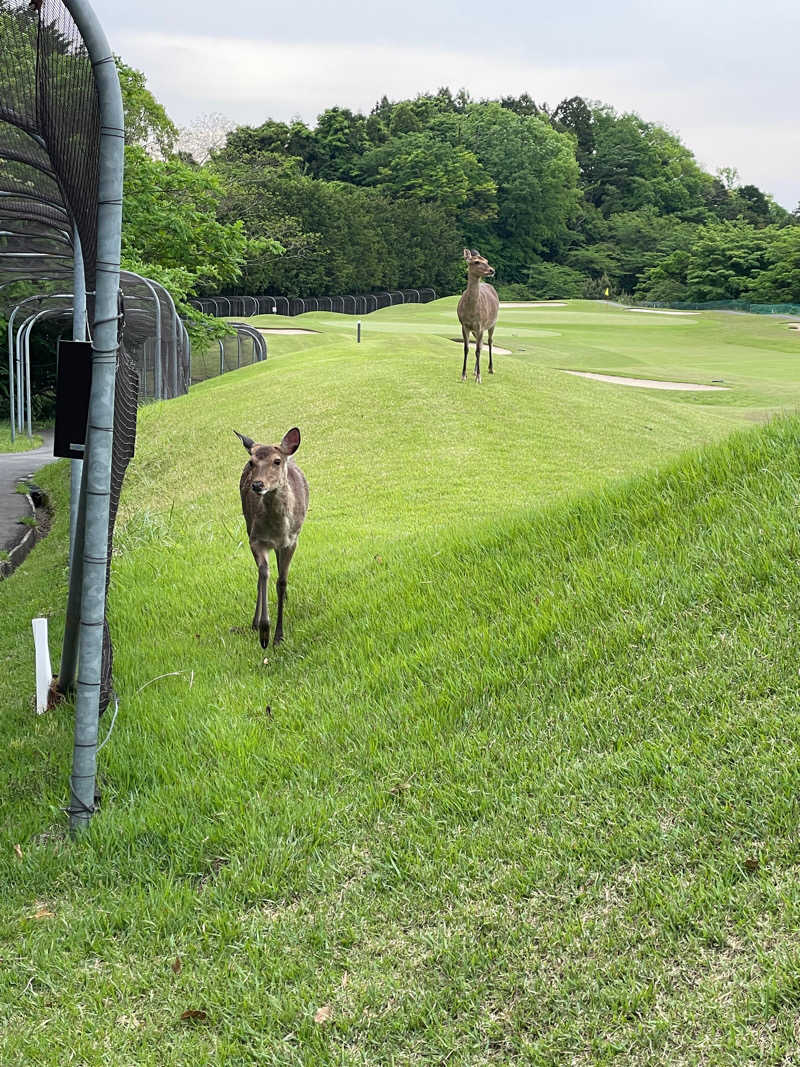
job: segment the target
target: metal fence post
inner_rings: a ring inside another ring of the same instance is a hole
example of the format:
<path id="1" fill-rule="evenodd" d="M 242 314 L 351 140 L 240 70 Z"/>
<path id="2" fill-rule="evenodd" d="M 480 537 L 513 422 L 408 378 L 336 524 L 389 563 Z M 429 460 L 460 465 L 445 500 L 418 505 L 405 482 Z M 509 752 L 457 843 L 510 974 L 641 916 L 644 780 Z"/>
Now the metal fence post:
<path id="1" fill-rule="evenodd" d="M 97 275 L 93 340 L 93 367 L 82 496 L 86 498 L 85 540 L 81 597 L 79 659 L 69 826 L 74 834 L 86 830 L 95 807 L 96 761 L 106 584 L 115 379 L 118 344 L 118 301 L 124 155 L 124 122 L 121 94 L 114 58 L 102 29 L 87 0 L 64 0 L 85 42 L 92 63 L 100 105 L 100 170 L 98 196 Z"/>
<path id="2" fill-rule="evenodd" d="M 86 341 L 86 295 L 84 265 L 80 240 L 77 228 L 74 224 L 73 229 L 73 300 L 72 337 L 73 341 Z M 70 518 L 69 541 L 69 563 L 71 568 L 73 563 L 75 540 L 83 465 L 83 460 L 73 458 L 70 462 Z"/>

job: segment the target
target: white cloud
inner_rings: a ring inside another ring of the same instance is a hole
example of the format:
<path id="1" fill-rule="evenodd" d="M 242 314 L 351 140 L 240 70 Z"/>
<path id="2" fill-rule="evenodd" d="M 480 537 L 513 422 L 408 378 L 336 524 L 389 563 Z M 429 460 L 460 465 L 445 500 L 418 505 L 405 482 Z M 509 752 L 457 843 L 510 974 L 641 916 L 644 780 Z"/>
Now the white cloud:
<path id="1" fill-rule="evenodd" d="M 791 209 L 800 198 L 800 142 L 772 104 L 781 90 L 778 76 L 754 83 L 741 73 L 726 82 L 724 62 L 698 63 L 681 77 L 667 60 L 633 50 L 625 61 L 598 61 L 568 63 L 538 58 L 529 62 L 507 56 L 499 64 L 481 51 L 408 44 L 281 43 L 236 38 L 120 31 L 114 45 L 129 63 L 145 71 L 151 89 L 179 124 L 186 124 L 200 113 L 222 111 L 241 123 L 260 123 L 268 117 L 285 120 L 297 115 L 311 123 L 322 109 L 337 105 L 367 112 L 383 93 L 396 100 L 447 85 L 454 89 L 466 87 L 475 98 L 528 92 L 536 101 L 553 104 L 575 94 L 605 101 L 620 111 L 633 109 L 648 120 L 662 123 L 675 131 L 706 167 L 736 166 L 744 182 L 753 182 Z"/>

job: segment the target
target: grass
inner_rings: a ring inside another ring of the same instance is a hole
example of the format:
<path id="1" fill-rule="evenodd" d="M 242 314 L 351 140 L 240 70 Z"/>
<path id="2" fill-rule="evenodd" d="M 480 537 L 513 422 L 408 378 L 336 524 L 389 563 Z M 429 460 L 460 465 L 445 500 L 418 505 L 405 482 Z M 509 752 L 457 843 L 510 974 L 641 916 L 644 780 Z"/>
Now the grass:
<path id="1" fill-rule="evenodd" d="M 14 442 L 11 439 L 11 425 L 9 420 L 4 420 L 0 419 L 0 453 L 7 452 L 19 452 L 26 451 L 40 447 L 43 442 L 41 437 L 35 434 L 30 439 L 26 433 L 16 434 Z"/>
<path id="2" fill-rule="evenodd" d="M 425 328 L 440 307 L 369 317 L 361 347 L 338 325 L 317 336 L 271 338 L 269 361 L 141 411 L 138 450 L 125 490 L 111 590 L 120 717 L 101 758 L 103 806 L 86 841 L 66 843 L 61 812 L 72 731 L 67 711 L 34 718 L 30 705 L 31 652 L 19 636 L 32 614 L 52 614 L 55 648 L 63 615 L 67 505 L 65 463 L 38 476 L 52 497 L 55 527 L 5 586 L 0 632 L 4 813 L 0 838 L 0 1019 L 0 1063 L 7 1064 L 591 1064 L 789 1063 L 798 1050 L 798 741 L 795 619 L 800 605 L 800 422 L 792 417 L 731 433 L 770 407 L 771 381 L 705 399 L 603 386 L 560 374 L 552 350 L 498 358 L 498 374 L 481 388 L 461 384 L 458 347 Z M 312 506 L 290 576 L 286 645 L 264 656 L 249 628 L 256 570 L 243 543 L 236 482 L 245 455 L 230 429 L 275 440 L 296 421 L 305 435 L 297 458 L 310 478 Z M 579 316 L 600 314 L 578 306 L 561 326 L 563 359 L 598 336 Z M 730 375 L 752 357 L 702 323 L 705 341 L 694 357 L 727 347 Z M 650 360 L 660 327 L 619 317 L 619 348 L 636 329 Z"/>

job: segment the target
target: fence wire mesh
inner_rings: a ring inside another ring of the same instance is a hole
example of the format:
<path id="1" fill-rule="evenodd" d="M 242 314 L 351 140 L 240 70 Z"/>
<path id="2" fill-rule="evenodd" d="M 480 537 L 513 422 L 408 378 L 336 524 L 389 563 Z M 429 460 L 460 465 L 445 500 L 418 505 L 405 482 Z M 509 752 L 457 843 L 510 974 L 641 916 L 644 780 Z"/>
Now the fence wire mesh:
<path id="1" fill-rule="evenodd" d="M 71 238 L 72 222 L 76 223 L 83 250 L 87 287 L 93 290 L 96 267 L 100 124 L 99 104 L 91 62 L 79 30 L 61 0 L 43 0 L 32 5 L 25 0 L 0 0 L 0 158 L 4 160 L 0 175 L 0 228 L 9 230 L 8 221 L 34 223 Z"/>
<path id="2" fill-rule="evenodd" d="M 42 296 L 36 307 L 48 305 L 47 293 L 72 289 L 76 231 L 80 243 L 86 292 L 93 293 L 97 269 L 101 120 L 98 91 L 91 59 L 78 27 L 62 0 L 0 0 L 0 286 L 1 306 L 12 307 L 34 292 Z M 138 387 L 136 367 L 124 351 L 117 356 L 110 510 L 107 547 L 111 561 L 113 528 L 125 470 L 134 449 Z M 100 711 L 104 710 L 110 697 L 113 653 L 107 622 L 104 616 Z M 45 314 L 58 314 L 59 304 L 68 304 L 72 297 L 48 298 L 53 308 Z M 93 319 L 92 298 L 87 301 L 89 322 Z M 110 572 L 106 570 L 106 595 Z"/>
<path id="3" fill-rule="evenodd" d="M 191 302 L 205 314 L 217 317 L 229 317 L 234 316 L 246 318 L 264 314 L 274 313 L 291 317 L 315 311 L 355 315 L 366 315 L 386 307 L 410 303 L 426 303 L 438 298 L 435 289 L 428 287 L 424 287 L 356 295 L 296 297 L 265 295 L 223 295 L 200 298 Z"/>

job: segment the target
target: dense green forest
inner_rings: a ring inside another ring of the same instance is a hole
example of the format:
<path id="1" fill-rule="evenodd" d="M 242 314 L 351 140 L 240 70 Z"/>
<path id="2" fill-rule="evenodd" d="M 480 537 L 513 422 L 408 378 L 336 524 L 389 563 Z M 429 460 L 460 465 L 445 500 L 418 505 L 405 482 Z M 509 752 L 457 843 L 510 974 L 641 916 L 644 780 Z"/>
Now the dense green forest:
<path id="1" fill-rule="evenodd" d="M 791 214 L 756 186 L 741 184 L 733 167 L 709 175 L 675 134 L 636 115 L 574 96 L 550 110 L 527 96 L 479 101 L 447 89 L 394 103 L 383 97 L 366 116 L 337 106 L 323 111 L 313 128 L 300 121 L 237 127 L 203 164 L 174 150 L 178 131 L 148 91 L 143 76 L 120 63 L 128 123 L 124 256 L 128 264 L 177 288 L 179 297 L 226 292 L 316 295 L 428 285 L 443 294 L 458 291 L 463 284 L 462 247 L 478 247 L 497 269 L 497 282 L 506 296 L 565 297 L 633 296 L 638 300 L 800 302 L 800 208 Z"/>
<path id="2" fill-rule="evenodd" d="M 460 247 L 478 247 L 497 268 L 498 282 L 508 295 L 544 297 L 595 297 L 609 291 L 652 301 L 711 300 L 800 301 L 800 209 L 790 214 L 756 186 L 740 184 L 734 168 L 708 175 L 675 134 L 634 114 L 619 114 L 611 107 L 574 97 L 549 110 L 526 96 L 489 101 L 445 90 L 394 103 L 383 97 L 367 116 L 334 106 L 323 112 L 312 129 L 300 121 L 237 127 L 205 168 L 223 181 L 220 218 L 242 222 L 250 239 L 270 237 L 282 245 L 245 264 L 239 286 L 245 292 L 318 293 L 428 284 L 448 293 L 461 286 Z"/>

